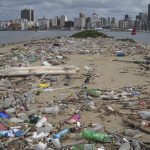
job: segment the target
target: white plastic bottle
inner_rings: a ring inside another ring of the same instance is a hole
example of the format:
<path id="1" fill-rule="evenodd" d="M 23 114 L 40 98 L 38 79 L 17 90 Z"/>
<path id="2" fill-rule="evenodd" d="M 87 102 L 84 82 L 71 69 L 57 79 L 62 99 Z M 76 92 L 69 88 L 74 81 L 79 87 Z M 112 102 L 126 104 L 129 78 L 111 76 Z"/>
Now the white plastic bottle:
<path id="1" fill-rule="evenodd" d="M 36 127 L 39 128 L 43 126 L 47 121 L 46 117 L 41 118 L 38 122 L 37 121 Z"/>

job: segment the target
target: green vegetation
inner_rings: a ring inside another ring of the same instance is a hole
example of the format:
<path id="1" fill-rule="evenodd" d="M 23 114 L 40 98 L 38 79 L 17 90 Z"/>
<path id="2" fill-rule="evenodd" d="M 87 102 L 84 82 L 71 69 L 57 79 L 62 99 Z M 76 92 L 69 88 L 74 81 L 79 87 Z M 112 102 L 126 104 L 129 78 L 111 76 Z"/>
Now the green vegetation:
<path id="1" fill-rule="evenodd" d="M 127 38 L 123 39 L 116 39 L 119 41 L 127 42 L 136 43 L 133 39 Z"/>
<path id="2" fill-rule="evenodd" d="M 86 38 L 90 37 L 95 38 L 100 37 L 104 38 L 108 38 L 110 37 L 105 34 L 104 33 L 93 30 L 84 30 L 86 31 L 82 31 L 75 34 L 70 37 L 81 38 Z"/>

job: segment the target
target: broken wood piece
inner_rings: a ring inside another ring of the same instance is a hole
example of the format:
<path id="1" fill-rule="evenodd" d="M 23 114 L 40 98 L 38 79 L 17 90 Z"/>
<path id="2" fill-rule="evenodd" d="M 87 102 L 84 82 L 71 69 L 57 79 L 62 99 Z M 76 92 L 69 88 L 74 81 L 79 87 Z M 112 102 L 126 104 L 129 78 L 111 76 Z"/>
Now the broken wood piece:
<path id="1" fill-rule="evenodd" d="M 30 67 L 13 67 L 2 69 L 0 71 L 0 76 L 3 77 L 21 76 L 36 75 L 48 74 L 55 75 L 73 74 L 75 74 L 79 72 L 80 70 L 80 68 L 73 66 L 56 66 L 58 67 L 54 66 L 32 66 Z"/>

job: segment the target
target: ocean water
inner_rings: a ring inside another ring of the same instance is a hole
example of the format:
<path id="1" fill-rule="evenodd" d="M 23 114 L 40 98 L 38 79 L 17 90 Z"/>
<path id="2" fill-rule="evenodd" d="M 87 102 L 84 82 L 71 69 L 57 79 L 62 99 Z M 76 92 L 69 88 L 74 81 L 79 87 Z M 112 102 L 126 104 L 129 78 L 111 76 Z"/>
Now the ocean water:
<path id="1" fill-rule="evenodd" d="M 54 37 L 70 36 L 75 33 L 80 31 L 73 31 L 55 30 L 51 30 L 49 31 L 17 31 L 0 31 L 0 44 L 13 43 L 15 43 L 23 41 L 29 41 L 35 39 L 45 38 L 53 36 Z M 150 32 L 137 32 L 137 34 L 135 35 L 131 35 L 130 32 L 122 32 L 102 31 L 105 33 L 118 39 L 125 38 L 132 38 L 137 42 L 142 42 L 150 44 Z"/>

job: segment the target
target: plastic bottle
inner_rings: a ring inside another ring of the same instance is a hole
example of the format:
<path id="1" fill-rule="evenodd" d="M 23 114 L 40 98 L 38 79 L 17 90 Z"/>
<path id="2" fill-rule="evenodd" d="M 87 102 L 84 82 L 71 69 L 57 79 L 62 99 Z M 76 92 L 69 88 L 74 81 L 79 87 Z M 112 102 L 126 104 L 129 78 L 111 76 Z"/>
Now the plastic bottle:
<path id="1" fill-rule="evenodd" d="M 139 104 L 139 103 L 138 99 L 137 101 L 129 101 L 125 103 L 124 102 L 124 106 L 131 107 Z"/>
<path id="2" fill-rule="evenodd" d="M 150 120 L 150 112 L 146 111 L 141 111 L 140 110 L 139 115 L 141 118 L 146 120 Z"/>
<path id="3" fill-rule="evenodd" d="M 45 66 L 50 66 L 52 65 L 47 62 L 47 61 L 43 61 L 42 64 Z"/>
<path id="4" fill-rule="evenodd" d="M 138 134 L 141 133 L 137 130 L 129 129 L 125 129 L 124 133 L 126 136 L 133 137 Z"/>
<path id="5" fill-rule="evenodd" d="M 47 121 L 48 120 L 44 117 L 42 118 L 37 122 L 36 127 L 39 128 L 43 126 Z"/>
<path id="6" fill-rule="evenodd" d="M 141 147 L 138 141 L 134 139 L 133 138 L 131 144 L 134 150 L 141 150 Z"/>
<path id="7" fill-rule="evenodd" d="M 35 115 L 30 115 L 32 116 L 29 116 L 30 123 L 37 123 L 39 120 L 40 119 L 39 116 Z"/>
<path id="8" fill-rule="evenodd" d="M 57 148 L 61 148 L 61 144 L 59 140 L 60 139 L 55 138 L 57 139 L 52 138 L 51 140 L 55 147 Z"/>
<path id="9" fill-rule="evenodd" d="M 72 115 L 68 121 L 70 123 L 75 123 L 79 122 L 80 118 L 81 118 L 79 114 L 74 114 L 73 117 Z"/>
<path id="10" fill-rule="evenodd" d="M 7 108 L 9 109 L 5 109 L 5 112 L 8 114 L 16 112 L 15 111 L 15 109 L 13 108 Z"/>
<path id="11" fill-rule="evenodd" d="M 70 149 L 75 150 L 96 150 L 95 145 L 96 144 L 79 144 L 81 145 L 72 146 L 72 148 Z"/>
<path id="12" fill-rule="evenodd" d="M 129 143 L 125 142 L 127 143 L 123 143 L 120 147 L 119 150 L 130 150 L 131 147 Z"/>
<path id="13" fill-rule="evenodd" d="M 66 128 L 64 129 L 58 133 L 53 135 L 54 140 L 56 137 L 57 139 L 62 138 L 60 137 L 68 133 L 69 132 L 69 128 Z"/>
<path id="14" fill-rule="evenodd" d="M 89 130 L 85 130 L 81 132 L 81 136 L 86 139 L 94 140 L 104 142 L 111 142 L 112 141 L 112 137 L 106 134 L 99 133 L 94 131 Z"/>
<path id="15" fill-rule="evenodd" d="M 95 131 L 95 132 L 101 130 L 103 126 L 100 124 L 95 124 L 97 125 L 93 125 L 95 126 L 91 128 L 88 128 L 88 130 Z"/>
<path id="16" fill-rule="evenodd" d="M 36 139 L 41 139 L 48 136 L 48 133 L 41 132 L 40 134 L 36 134 L 38 133 L 36 132 L 33 133 L 33 138 Z"/>
<path id="17" fill-rule="evenodd" d="M 36 147 L 36 150 L 45 150 L 47 146 L 48 145 L 41 142 L 39 142 Z"/>
<path id="18" fill-rule="evenodd" d="M 58 106 L 56 105 L 52 107 L 44 107 L 42 110 L 43 113 L 50 114 L 58 114 L 58 113 L 60 110 Z"/>
<path id="19" fill-rule="evenodd" d="M 86 91 L 88 96 L 89 95 L 93 97 L 99 97 L 101 92 L 97 89 L 85 89 L 85 93 Z"/>
<path id="20" fill-rule="evenodd" d="M 38 84 L 38 87 L 41 88 L 48 88 L 49 86 L 49 84 L 44 84 L 40 83 L 42 84 Z"/>
<path id="21" fill-rule="evenodd" d="M 6 130 L 4 131 L 0 131 L 0 137 L 14 137 L 14 132 L 13 134 L 12 130 Z"/>
<path id="22" fill-rule="evenodd" d="M 47 133 L 49 133 L 53 128 L 52 124 L 46 124 L 46 126 L 44 127 L 37 128 L 37 132 L 38 134 L 42 132 Z"/>

